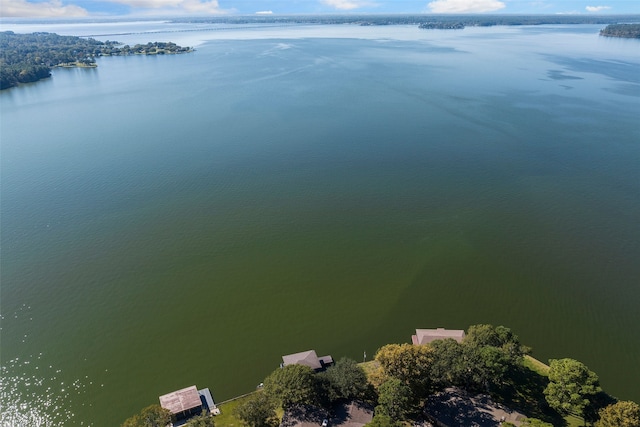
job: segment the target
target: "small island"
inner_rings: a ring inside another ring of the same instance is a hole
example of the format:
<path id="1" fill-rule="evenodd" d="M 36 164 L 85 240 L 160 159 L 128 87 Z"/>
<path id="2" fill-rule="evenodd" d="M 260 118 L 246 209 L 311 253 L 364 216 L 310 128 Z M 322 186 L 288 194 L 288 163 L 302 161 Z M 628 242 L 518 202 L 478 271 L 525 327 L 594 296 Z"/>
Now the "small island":
<path id="1" fill-rule="evenodd" d="M 640 38 L 640 24 L 610 24 L 600 31 L 600 35 L 610 37 L 633 38 Z"/>
<path id="2" fill-rule="evenodd" d="M 419 29 L 465 29 L 465 24 L 461 22 L 426 22 L 419 25 Z"/>
<path id="3" fill-rule="evenodd" d="M 28 34 L 17 34 L 11 31 L 0 32 L 0 49 L 3 53 L 0 59 L 0 90 L 6 89 L 22 83 L 34 82 L 51 76 L 51 69 L 57 67 L 69 68 L 76 67 L 93 68 L 97 67 L 96 58 L 101 56 L 146 55 L 157 55 L 185 53 L 194 51 L 189 47 L 182 47 L 170 42 L 156 42 L 131 46 L 112 41 L 101 42 L 91 38 L 84 38 L 72 36 L 62 36 L 57 34 L 43 32 Z"/>

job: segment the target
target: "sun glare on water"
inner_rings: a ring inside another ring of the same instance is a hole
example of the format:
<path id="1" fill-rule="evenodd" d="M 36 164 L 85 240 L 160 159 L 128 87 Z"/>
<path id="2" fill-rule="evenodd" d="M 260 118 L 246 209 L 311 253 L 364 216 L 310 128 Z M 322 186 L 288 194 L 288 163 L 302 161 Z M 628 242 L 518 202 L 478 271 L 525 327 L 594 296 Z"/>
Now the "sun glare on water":
<path id="1" fill-rule="evenodd" d="M 69 383 L 62 379 L 61 370 L 46 362 L 46 356 L 42 353 L 21 358 L 17 357 L 8 361 L 2 360 L 0 368 L 0 427 L 59 427 L 73 425 L 87 426 L 92 425 L 83 421 L 77 420 L 73 411 L 74 397 L 85 394 L 92 383 L 87 376 L 84 381 L 77 379 Z M 28 314 L 29 307 L 25 306 L 12 315 L 15 320 Z M 22 342 L 29 338 L 26 334 Z"/>

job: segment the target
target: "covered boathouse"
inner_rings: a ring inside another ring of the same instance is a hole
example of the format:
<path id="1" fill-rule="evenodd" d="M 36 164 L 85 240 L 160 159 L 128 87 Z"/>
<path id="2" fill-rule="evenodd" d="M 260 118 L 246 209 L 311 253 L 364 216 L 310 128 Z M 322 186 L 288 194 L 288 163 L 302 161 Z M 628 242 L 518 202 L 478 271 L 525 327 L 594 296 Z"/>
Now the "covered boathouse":
<path id="1" fill-rule="evenodd" d="M 213 400 L 210 392 L 208 388 L 200 390 L 199 391 L 195 385 L 169 393 L 159 397 L 161 407 L 165 408 L 171 412 L 172 416 L 175 420 L 175 424 L 180 425 L 186 420 L 194 416 L 199 415 L 204 411 L 216 415 L 220 413 Z"/>

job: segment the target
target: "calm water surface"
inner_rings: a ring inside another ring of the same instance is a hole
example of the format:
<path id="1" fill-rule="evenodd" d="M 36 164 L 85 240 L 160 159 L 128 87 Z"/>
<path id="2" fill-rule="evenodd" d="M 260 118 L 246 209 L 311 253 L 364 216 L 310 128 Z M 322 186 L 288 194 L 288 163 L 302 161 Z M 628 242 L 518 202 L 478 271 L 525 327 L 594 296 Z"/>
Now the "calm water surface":
<path id="1" fill-rule="evenodd" d="M 192 55 L 101 58 L 97 69 L 55 70 L 52 79 L 0 93 L 2 153 L 2 312 L 3 416 L 42 417 L 60 425 L 114 426 L 169 391 L 194 384 L 210 388 L 218 401 L 252 390 L 279 362 L 282 354 L 314 348 L 320 353 L 360 359 L 387 342 L 407 342 L 415 327 L 465 328 L 478 322 L 509 325 L 540 359 L 574 357 L 599 374 L 604 388 L 620 398 L 640 401 L 640 225 L 640 43 L 599 37 L 597 26 L 558 26 L 471 28 L 460 31 L 426 31 L 411 27 L 320 26 L 162 33 L 169 24 L 128 23 L 116 38 L 113 27 L 69 26 L 57 28 L 64 34 L 98 34 L 127 43 L 168 40 L 199 47 Z M 153 29 L 151 34 L 123 34 L 137 29 Z"/>

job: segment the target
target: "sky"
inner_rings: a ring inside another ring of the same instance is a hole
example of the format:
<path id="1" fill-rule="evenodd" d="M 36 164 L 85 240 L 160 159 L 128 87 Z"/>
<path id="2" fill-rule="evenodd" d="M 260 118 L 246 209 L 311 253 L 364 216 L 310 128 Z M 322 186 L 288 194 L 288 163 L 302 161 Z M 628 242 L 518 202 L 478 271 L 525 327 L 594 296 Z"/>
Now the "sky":
<path id="1" fill-rule="evenodd" d="M 109 17 L 180 16 L 236 15 L 248 15 L 327 14 L 344 14 L 348 13 L 375 14 L 405 13 L 410 14 L 425 13 L 444 14 L 448 13 L 539 14 L 640 14 L 640 0 L 0 0 L 0 17 L 42 18 Z"/>

